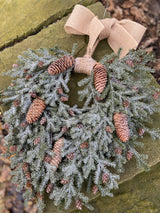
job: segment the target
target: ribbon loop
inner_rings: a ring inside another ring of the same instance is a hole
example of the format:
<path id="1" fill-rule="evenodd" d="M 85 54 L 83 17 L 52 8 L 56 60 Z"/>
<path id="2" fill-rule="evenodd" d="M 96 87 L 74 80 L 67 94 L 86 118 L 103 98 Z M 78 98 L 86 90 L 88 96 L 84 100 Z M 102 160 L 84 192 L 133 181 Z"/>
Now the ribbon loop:
<path id="1" fill-rule="evenodd" d="M 86 54 L 90 56 L 92 55 L 96 47 L 100 40 L 107 39 L 110 46 L 113 50 L 116 54 L 117 53 L 119 48 L 122 48 L 121 57 L 123 57 L 128 53 L 130 49 L 136 49 L 143 36 L 144 32 L 145 34 L 146 29 L 145 27 L 133 21 L 128 20 L 126 19 L 119 21 L 117 19 L 113 18 L 108 18 L 100 20 L 89 9 L 81 5 L 76 5 L 73 10 L 64 27 L 66 32 L 70 34 L 83 35 L 88 35 L 89 37 L 89 41 Z"/>

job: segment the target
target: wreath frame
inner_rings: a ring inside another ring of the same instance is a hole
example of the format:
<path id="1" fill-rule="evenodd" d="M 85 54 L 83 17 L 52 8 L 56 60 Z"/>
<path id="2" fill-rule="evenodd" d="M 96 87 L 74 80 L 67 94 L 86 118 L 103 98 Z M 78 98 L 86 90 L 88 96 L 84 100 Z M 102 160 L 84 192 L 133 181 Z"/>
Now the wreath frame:
<path id="1" fill-rule="evenodd" d="M 143 146 L 143 143 L 138 141 L 139 136 L 143 139 L 143 133 L 149 133 L 153 139 L 159 138 L 160 134 L 159 130 L 149 128 L 145 123 L 152 122 L 151 115 L 155 112 L 160 112 L 159 105 L 159 90 L 153 86 L 148 89 L 151 79 L 147 78 L 149 72 L 154 71 L 145 64 L 153 60 L 152 56 L 142 51 L 131 51 L 123 59 L 119 59 L 120 50 L 118 55 L 112 54 L 103 57 L 100 61 L 106 68 L 108 75 L 108 80 L 107 85 L 102 94 L 98 93 L 94 87 L 94 72 L 88 77 L 79 82 L 79 86 L 83 86 L 83 89 L 79 93 L 81 101 L 85 99 L 84 108 L 79 108 L 76 106 L 71 107 L 60 99 L 65 96 L 67 101 L 69 89 L 67 85 L 69 81 L 72 67 L 62 73 L 56 75 L 50 76 L 47 71 L 49 65 L 63 55 L 70 55 L 65 51 L 61 50 L 57 47 L 49 50 L 54 51 L 54 55 L 50 54 L 47 49 L 43 48 L 36 51 L 30 49 L 22 56 L 18 56 L 19 60 L 7 74 L 17 79 L 13 81 L 6 91 L 2 91 L 3 103 L 13 102 L 11 108 L 3 114 L 9 134 L 5 137 L 7 150 L 5 156 L 11 159 L 12 181 L 18 185 L 16 190 L 20 191 L 26 187 L 24 197 L 27 201 L 36 197 L 38 204 L 39 211 L 43 211 L 45 206 L 43 198 L 44 192 L 48 186 L 50 193 L 50 198 L 54 200 L 55 205 L 58 206 L 62 203 L 67 210 L 74 199 L 77 207 L 80 211 L 83 205 L 92 210 L 88 198 L 82 188 L 83 184 L 87 182 L 87 192 L 91 192 L 95 194 L 99 191 L 102 196 L 113 196 L 110 190 L 118 188 L 119 173 L 124 172 L 124 164 L 134 156 L 137 162 L 138 167 L 144 166 L 147 170 L 147 164 L 144 162 L 147 156 L 138 152 L 136 148 Z M 34 99 L 33 92 L 44 100 L 47 106 L 43 112 L 42 116 L 35 122 L 29 125 L 25 121 L 27 112 Z M 118 138 L 113 117 L 115 112 L 127 114 L 127 120 L 130 132 L 130 139 L 125 143 Z M 53 150 L 56 143 L 62 159 L 56 168 L 49 163 L 49 159 L 55 159 L 56 154 Z M 45 124 L 39 124 L 42 117 L 46 118 Z M 57 142 L 63 137 L 63 147 Z M 41 140 L 34 145 L 34 141 L 38 138 Z M 74 55 L 75 45 L 71 54 Z M 87 141 L 87 143 L 82 146 L 82 143 Z M 126 107 L 123 105 L 126 100 Z M 123 93 L 126 94 L 124 100 Z M 63 90 L 57 90 L 63 87 Z"/>

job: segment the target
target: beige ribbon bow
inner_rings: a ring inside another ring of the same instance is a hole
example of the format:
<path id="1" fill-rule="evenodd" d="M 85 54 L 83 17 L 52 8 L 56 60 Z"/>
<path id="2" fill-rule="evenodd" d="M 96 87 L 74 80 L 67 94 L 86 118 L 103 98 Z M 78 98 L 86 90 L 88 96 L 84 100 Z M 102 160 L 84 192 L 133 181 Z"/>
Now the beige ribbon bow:
<path id="1" fill-rule="evenodd" d="M 123 57 L 128 53 L 130 49 L 136 49 L 144 34 L 146 29 L 145 27 L 135 22 L 125 19 L 121 21 L 118 21 L 118 20 L 114 18 L 98 19 L 98 17 L 93 14 L 89 9 L 81 5 L 76 5 L 73 10 L 64 27 L 66 32 L 70 34 L 84 35 L 88 35 L 89 37 L 89 41 L 86 55 L 91 56 L 100 40 L 107 38 L 108 42 L 110 46 L 116 54 L 118 52 L 119 48 L 122 48 L 121 57 Z"/>

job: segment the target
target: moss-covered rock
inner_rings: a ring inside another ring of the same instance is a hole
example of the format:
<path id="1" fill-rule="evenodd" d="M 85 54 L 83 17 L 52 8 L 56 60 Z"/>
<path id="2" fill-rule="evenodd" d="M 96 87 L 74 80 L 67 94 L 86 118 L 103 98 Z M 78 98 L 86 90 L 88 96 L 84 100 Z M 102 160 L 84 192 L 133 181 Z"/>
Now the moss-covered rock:
<path id="1" fill-rule="evenodd" d="M 79 4 L 88 5 L 94 2 L 94 0 L 66 0 L 68 1 L 60 0 L 23 0 L 9 0 L 3 1 L 5 0 L 0 0 L 0 21 L 1 19 L 0 26 L 0 50 L 8 45 L 12 45 L 15 41 L 19 41 L 28 36 L 36 33 L 45 27 L 52 23 L 61 18 L 65 15 L 69 14 L 73 8 L 74 5 L 78 3 Z"/>

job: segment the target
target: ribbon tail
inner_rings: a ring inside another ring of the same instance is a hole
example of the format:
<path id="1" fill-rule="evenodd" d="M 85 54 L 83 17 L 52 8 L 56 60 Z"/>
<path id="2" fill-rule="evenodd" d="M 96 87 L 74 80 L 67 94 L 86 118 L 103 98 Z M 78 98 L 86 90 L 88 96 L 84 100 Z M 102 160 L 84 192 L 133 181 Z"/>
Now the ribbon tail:
<path id="1" fill-rule="evenodd" d="M 116 54 L 118 52 L 119 48 L 122 48 L 121 55 L 120 53 L 120 58 L 122 58 L 128 53 L 130 49 L 136 49 L 138 45 L 139 41 L 138 43 L 129 32 L 119 24 L 117 23 L 115 23 L 112 28 L 110 35 L 108 38 L 108 42 L 110 46 Z"/>

